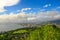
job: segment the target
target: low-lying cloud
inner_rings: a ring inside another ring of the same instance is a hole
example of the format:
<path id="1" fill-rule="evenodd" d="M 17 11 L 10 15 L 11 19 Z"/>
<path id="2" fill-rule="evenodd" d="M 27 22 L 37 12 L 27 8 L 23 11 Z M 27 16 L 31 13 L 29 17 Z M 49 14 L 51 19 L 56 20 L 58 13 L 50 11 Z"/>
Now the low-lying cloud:
<path id="1" fill-rule="evenodd" d="M 13 30 L 18 28 L 22 28 L 24 27 L 17 24 L 22 23 L 38 23 L 48 21 L 57 20 L 58 19 L 59 21 L 60 17 L 60 13 L 59 15 L 58 11 L 49 11 L 45 12 L 40 12 L 36 14 L 32 13 L 27 14 L 24 12 L 16 13 L 18 14 L 10 13 L 9 15 L 7 14 L 0 15 L 0 33 L 2 31 L 6 31 Z"/>
<path id="2" fill-rule="evenodd" d="M 45 12 L 40 12 L 36 14 L 32 13 L 27 14 L 24 12 L 16 13 L 18 14 L 11 13 L 8 15 L 6 14 L 0 15 L 0 23 L 8 23 L 6 22 L 13 23 L 22 23 L 35 22 L 39 22 L 50 21 L 60 19 L 60 13 L 59 15 L 58 11 L 49 11 Z"/>

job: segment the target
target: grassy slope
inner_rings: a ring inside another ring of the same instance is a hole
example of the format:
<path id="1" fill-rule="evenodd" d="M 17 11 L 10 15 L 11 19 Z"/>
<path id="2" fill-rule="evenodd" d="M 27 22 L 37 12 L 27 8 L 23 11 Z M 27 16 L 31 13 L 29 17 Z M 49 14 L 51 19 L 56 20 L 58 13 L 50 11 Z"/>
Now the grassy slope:
<path id="1" fill-rule="evenodd" d="M 6 32 L 2 34 L 0 34 L 0 40 L 60 40 L 60 28 L 58 28 L 54 25 L 53 25 L 47 24 L 49 25 L 45 25 L 41 27 L 37 27 L 29 28 L 21 29 L 8 32 Z"/>

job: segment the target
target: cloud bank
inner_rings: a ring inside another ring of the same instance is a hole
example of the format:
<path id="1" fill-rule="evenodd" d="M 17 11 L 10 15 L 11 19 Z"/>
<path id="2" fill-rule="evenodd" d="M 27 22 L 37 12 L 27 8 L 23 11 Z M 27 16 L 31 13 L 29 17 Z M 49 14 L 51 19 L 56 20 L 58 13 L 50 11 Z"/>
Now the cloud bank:
<path id="1" fill-rule="evenodd" d="M 36 22 L 34 23 L 38 22 L 42 22 L 55 20 L 60 19 L 60 15 L 58 11 L 49 11 L 45 12 L 40 12 L 36 14 L 32 13 L 27 14 L 24 12 L 16 13 L 18 14 L 10 13 L 9 15 L 7 14 L 0 15 L 0 23 L 27 23 L 31 22 L 29 23 L 34 22 L 32 23 Z"/>
<path id="2" fill-rule="evenodd" d="M 12 12 L 8 14 L 6 14 L 0 15 L 0 32 L 3 31 L 7 31 L 16 29 L 25 27 L 17 24 L 22 23 L 39 23 L 49 21 L 58 20 L 56 19 L 60 20 L 60 15 L 58 11 L 50 11 L 42 12 L 44 11 L 40 12 L 36 13 L 38 14 L 33 13 L 29 13 L 27 14 L 23 11 L 21 12 L 20 12 L 16 14 Z"/>

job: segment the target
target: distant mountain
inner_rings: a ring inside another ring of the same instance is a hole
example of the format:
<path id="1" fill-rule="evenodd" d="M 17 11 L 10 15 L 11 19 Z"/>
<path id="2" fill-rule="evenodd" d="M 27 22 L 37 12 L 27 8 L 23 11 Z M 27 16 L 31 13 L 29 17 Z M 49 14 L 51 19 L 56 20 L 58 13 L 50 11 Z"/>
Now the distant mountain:
<path id="1" fill-rule="evenodd" d="M 59 25 L 60 24 L 60 20 L 55 20 L 51 21 L 48 21 L 53 24 L 58 24 Z"/>

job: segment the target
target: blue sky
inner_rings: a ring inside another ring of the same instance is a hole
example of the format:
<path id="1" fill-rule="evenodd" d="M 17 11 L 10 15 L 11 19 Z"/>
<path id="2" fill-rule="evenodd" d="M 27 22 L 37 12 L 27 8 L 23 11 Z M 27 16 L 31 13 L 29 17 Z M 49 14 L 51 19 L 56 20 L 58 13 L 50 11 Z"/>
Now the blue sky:
<path id="1" fill-rule="evenodd" d="M 60 8 L 57 7 L 60 7 L 60 0 L 20 0 L 20 2 L 15 5 L 11 6 L 5 6 L 6 11 L 7 9 L 6 13 L 8 13 L 12 12 L 17 13 L 17 10 L 20 10 L 24 8 L 31 8 L 31 10 L 26 10 L 26 12 L 37 12 L 42 10 L 43 11 L 48 11 L 55 10 L 60 11 Z M 48 7 L 43 7 L 46 6 Z M 50 5 L 50 6 L 49 7 L 49 5 Z"/>
<path id="2" fill-rule="evenodd" d="M 0 22 L 8 22 L 6 21 L 15 23 L 16 21 L 16 23 L 27 22 L 27 21 L 30 22 L 39 22 L 43 21 L 41 22 L 46 21 L 56 20 L 59 19 L 60 21 L 60 0 L 2 0 L 4 1 L 0 0 L 0 20 L 1 18 Z"/>

